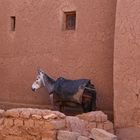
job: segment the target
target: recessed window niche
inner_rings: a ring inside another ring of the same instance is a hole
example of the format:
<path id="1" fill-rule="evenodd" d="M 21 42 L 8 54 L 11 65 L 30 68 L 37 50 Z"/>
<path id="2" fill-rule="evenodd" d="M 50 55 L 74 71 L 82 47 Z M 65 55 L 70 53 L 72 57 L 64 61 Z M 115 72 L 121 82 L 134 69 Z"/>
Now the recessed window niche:
<path id="1" fill-rule="evenodd" d="M 65 30 L 75 30 L 76 26 L 76 11 L 70 11 L 68 12 L 64 12 L 65 19 L 64 22 L 65 20 L 64 26 L 65 24 Z"/>
<path id="2" fill-rule="evenodd" d="M 11 31 L 15 31 L 16 27 L 16 17 L 14 16 L 12 16 L 10 17 L 11 21 Z"/>

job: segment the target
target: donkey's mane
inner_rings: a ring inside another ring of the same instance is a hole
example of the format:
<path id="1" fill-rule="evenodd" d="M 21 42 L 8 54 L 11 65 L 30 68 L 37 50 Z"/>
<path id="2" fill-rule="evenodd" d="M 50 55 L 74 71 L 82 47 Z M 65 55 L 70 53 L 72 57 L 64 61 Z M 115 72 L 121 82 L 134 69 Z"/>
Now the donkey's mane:
<path id="1" fill-rule="evenodd" d="M 43 80 L 48 81 L 52 84 L 56 83 L 55 82 L 55 80 L 47 75 L 47 74 L 44 73 L 45 77 L 45 79 Z"/>

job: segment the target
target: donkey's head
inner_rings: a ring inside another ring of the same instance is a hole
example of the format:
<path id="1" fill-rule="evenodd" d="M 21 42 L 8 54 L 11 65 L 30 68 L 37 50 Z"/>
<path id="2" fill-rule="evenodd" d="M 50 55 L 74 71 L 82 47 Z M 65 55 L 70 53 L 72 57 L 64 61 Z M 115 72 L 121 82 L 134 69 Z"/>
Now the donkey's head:
<path id="1" fill-rule="evenodd" d="M 32 87 L 32 91 L 34 91 L 35 93 L 35 91 L 43 86 L 44 86 L 44 79 L 43 81 L 44 72 L 43 71 L 39 69 L 37 72 L 37 76 L 35 81 L 33 82 Z"/>
<path id="2" fill-rule="evenodd" d="M 54 87 L 55 81 L 54 79 L 50 77 L 41 70 L 39 69 L 37 73 L 36 81 L 34 81 L 34 83 L 32 85 L 32 90 L 35 91 L 43 86 L 48 90 L 49 94 L 50 94 L 54 91 Z"/>

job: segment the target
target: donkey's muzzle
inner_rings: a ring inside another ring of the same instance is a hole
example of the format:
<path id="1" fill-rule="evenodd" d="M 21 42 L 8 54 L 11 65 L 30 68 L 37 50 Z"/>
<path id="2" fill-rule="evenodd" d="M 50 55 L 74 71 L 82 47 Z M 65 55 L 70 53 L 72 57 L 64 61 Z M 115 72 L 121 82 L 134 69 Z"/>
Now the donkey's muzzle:
<path id="1" fill-rule="evenodd" d="M 32 88 L 32 91 L 35 92 L 35 88 Z"/>

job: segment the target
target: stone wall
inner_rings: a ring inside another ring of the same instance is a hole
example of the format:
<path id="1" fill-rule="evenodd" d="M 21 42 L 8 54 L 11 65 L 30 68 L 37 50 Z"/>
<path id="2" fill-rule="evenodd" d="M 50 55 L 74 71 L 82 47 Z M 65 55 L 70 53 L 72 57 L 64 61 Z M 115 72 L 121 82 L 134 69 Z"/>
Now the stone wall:
<path id="1" fill-rule="evenodd" d="M 115 136 L 109 133 L 114 133 L 113 124 L 112 122 L 108 121 L 107 116 L 103 112 L 99 111 L 92 112 L 81 114 L 77 116 L 65 116 L 64 114 L 57 111 L 46 110 L 26 108 L 20 108 L 16 109 L 11 109 L 6 111 L 2 110 L 0 110 L 0 139 L 3 140 L 89 140 L 89 138 L 98 137 L 99 133 L 104 133 L 101 135 L 113 138 Z M 105 133 L 100 130 L 100 129 L 104 129 Z M 94 130 L 94 128 L 98 128 L 99 130 Z M 116 140 L 114 139 L 105 139 L 108 140 Z M 94 140 L 101 140 L 98 138 Z"/>

